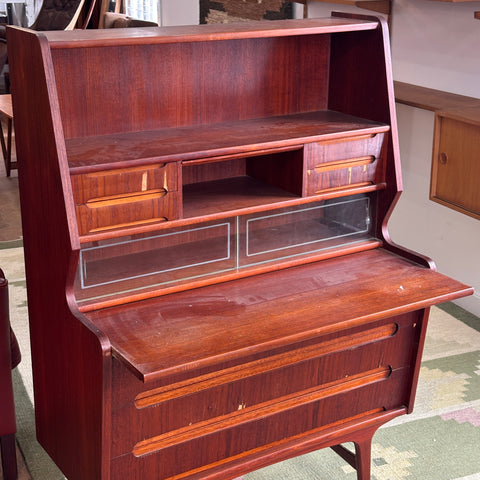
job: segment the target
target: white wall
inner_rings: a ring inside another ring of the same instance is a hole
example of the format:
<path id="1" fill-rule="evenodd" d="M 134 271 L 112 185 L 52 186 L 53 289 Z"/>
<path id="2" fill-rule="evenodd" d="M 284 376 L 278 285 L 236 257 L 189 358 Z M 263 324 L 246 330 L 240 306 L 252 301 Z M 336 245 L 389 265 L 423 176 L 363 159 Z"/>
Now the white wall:
<path id="1" fill-rule="evenodd" d="M 435 260 L 439 271 L 475 287 L 476 295 L 457 301 L 462 306 L 480 317 L 480 221 L 428 200 L 433 132 L 433 113 L 397 104 L 397 109 L 404 184 L 404 192 L 390 221 L 389 228 L 393 239 L 398 243 L 429 256 Z M 406 82 L 480 98 L 480 20 L 474 18 L 474 11 L 480 10 L 480 2 L 446 2 L 427 0 L 394 0 L 392 27 L 392 58 L 394 79 Z M 198 23 L 198 0 L 163 0 L 165 15 L 164 24 Z M 332 10 L 369 14 L 373 12 L 346 5 L 310 1 L 309 6 L 309 17 L 329 16 Z"/>
<path id="2" fill-rule="evenodd" d="M 476 97 L 480 97 L 480 20 L 474 18 L 474 12 L 480 10 L 480 2 L 448 2 L 425 0 L 394 0 L 392 35 L 393 62 L 395 79 L 460 94 Z"/>
<path id="3" fill-rule="evenodd" d="M 195 25 L 199 23 L 199 0 L 160 0 L 160 9 L 161 23 L 163 26 L 182 25 Z"/>
<path id="4" fill-rule="evenodd" d="M 388 225 L 391 235 L 396 242 L 433 258 L 439 271 L 475 287 L 475 295 L 456 302 L 480 317 L 480 221 L 440 205 L 429 200 L 429 189 L 433 134 L 434 114 L 430 112 L 397 104 L 397 112 L 404 185 L 404 191 Z M 451 3 L 426 0 L 394 0 L 391 40 L 392 44 L 392 61 L 395 80 L 480 98 L 480 20 L 474 18 L 474 11 L 480 10 L 480 2 Z M 309 2 L 309 17 L 327 16 L 334 9 L 368 14 L 366 10 L 341 5 Z"/>
<path id="5" fill-rule="evenodd" d="M 429 193 L 434 117 L 433 113 L 397 104 L 397 111 L 404 182 L 404 192 L 390 224 L 392 237 L 409 247 L 424 252 L 435 260 L 438 270 L 475 287 L 475 295 L 456 302 L 480 317 L 480 221 L 428 200 Z M 392 33 L 392 46 L 394 79 L 473 97 L 480 98 L 480 20 L 474 18 L 474 10 L 480 10 L 480 2 L 451 3 L 426 0 L 395 0 L 394 5 Z"/>

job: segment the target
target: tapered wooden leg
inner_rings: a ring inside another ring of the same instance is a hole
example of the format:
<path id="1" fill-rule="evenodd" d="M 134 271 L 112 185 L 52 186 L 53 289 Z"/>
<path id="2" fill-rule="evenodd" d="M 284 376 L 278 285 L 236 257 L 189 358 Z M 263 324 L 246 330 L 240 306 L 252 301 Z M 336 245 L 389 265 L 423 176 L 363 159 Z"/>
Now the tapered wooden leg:
<path id="1" fill-rule="evenodd" d="M 341 445 L 332 446 L 331 448 L 348 463 L 357 470 L 357 480 L 370 480 L 371 472 L 371 444 L 373 436 L 373 433 L 372 433 L 354 442 L 355 448 L 355 455 L 349 450 Z"/>
<path id="2" fill-rule="evenodd" d="M 0 446 L 1 450 L 2 462 L 3 474 L 4 480 L 17 480 L 18 476 L 17 467 L 15 434 L 8 434 L 0 437 Z"/>
<path id="3" fill-rule="evenodd" d="M 369 437 L 358 442 L 355 442 L 355 454 L 356 460 L 357 480 L 370 480 L 371 472 L 371 447 L 372 437 Z"/>

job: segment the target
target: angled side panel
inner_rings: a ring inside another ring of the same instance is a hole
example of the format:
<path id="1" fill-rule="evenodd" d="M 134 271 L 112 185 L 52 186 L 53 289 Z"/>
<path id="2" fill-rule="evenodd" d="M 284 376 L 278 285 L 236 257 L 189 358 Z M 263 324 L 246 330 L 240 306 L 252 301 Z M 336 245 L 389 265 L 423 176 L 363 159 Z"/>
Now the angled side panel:
<path id="1" fill-rule="evenodd" d="M 387 223 L 403 189 L 401 171 L 396 113 L 388 27 L 385 20 L 378 18 L 378 29 L 364 32 L 351 32 L 345 35 L 332 35 L 331 64 L 329 90 L 329 108 L 354 115 L 389 124 L 390 129 L 386 151 L 386 178 L 387 188 L 380 193 L 381 198 L 377 231 L 378 237 L 384 239 L 386 248 L 423 265 L 433 268 L 434 264 L 430 259 L 396 245 L 390 238 L 387 227 Z M 333 16 L 361 19 L 371 19 L 375 17 L 338 13 Z"/>
<path id="2" fill-rule="evenodd" d="M 37 433 L 38 439 L 69 479 L 108 479 L 106 475 L 102 476 L 102 450 L 109 425 L 107 421 L 109 402 L 105 402 L 102 393 L 109 381 L 109 374 L 105 367 L 109 348 L 108 342 L 78 315 L 72 313 L 71 288 L 75 266 L 78 260 L 78 235 L 74 229 L 75 222 L 69 175 L 49 47 L 44 35 L 17 28 L 8 28 L 8 40 L 19 176 L 33 365 Z"/>

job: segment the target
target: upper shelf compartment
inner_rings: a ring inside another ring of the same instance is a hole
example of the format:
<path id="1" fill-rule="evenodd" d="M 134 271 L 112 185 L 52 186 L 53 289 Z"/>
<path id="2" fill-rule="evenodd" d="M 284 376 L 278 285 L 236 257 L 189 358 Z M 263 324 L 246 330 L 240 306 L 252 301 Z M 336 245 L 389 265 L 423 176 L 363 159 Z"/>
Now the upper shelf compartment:
<path id="1" fill-rule="evenodd" d="M 146 29 L 134 32 L 47 32 L 42 39 L 48 45 L 53 67 L 64 145 L 65 170 L 71 175 L 77 217 L 75 226 L 83 242 L 92 235 L 112 238 L 143 230 L 171 228 L 171 221 L 176 224 L 244 214 L 271 208 L 279 208 L 360 193 L 387 191 L 388 204 L 397 192 L 395 165 L 396 133 L 392 131 L 390 59 L 385 24 L 374 17 L 336 13 L 331 18 L 268 22 L 255 22 L 248 25 L 204 25 L 193 28 L 173 27 Z M 120 191 L 111 186 L 116 175 L 128 184 Z M 239 174 L 227 172 L 229 165 L 243 166 Z M 199 188 L 212 187 L 209 191 L 197 201 Z M 345 151 L 346 146 L 358 148 L 357 154 Z M 338 142 L 338 147 L 324 146 L 329 142 Z"/>
<path id="2" fill-rule="evenodd" d="M 148 132 L 169 136 L 173 133 L 179 146 L 192 144 L 191 133 L 206 138 L 201 129 L 207 130 L 219 127 L 219 137 L 239 125 L 250 132 L 262 123 L 275 122 L 277 117 L 287 117 L 331 110 L 376 122 L 390 124 L 389 112 L 384 109 L 386 93 L 383 70 L 385 51 L 371 50 L 379 34 L 379 23 L 370 19 L 333 17 L 325 19 L 285 20 L 279 29 L 277 22 L 257 22 L 250 26 L 203 25 L 193 29 L 174 28 L 142 29 L 142 37 L 129 36 L 127 32 L 89 35 L 78 31 L 67 37 L 60 32 L 47 32 L 53 62 L 64 135 L 70 155 L 76 144 L 69 141 L 90 142 L 90 138 L 112 135 L 111 140 L 128 143 L 135 136 L 145 143 L 151 142 Z M 94 83 L 90 80 L 92 65 L 110 65 Z M 140 143 L 134 140 L 129 148 L 136 149 Z M 145 137 L 137 136 L 137 132 L 145 132 Z M 205 149 L 203 143 L 196 150 Z M 70 78 L 75 71 L 75 82 Z"/>

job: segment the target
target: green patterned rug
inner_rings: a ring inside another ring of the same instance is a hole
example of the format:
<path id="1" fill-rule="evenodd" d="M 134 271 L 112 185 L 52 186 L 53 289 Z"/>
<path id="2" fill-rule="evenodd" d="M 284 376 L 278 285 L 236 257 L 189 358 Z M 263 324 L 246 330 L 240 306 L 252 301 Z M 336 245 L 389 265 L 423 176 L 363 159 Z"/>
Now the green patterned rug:
<path id="1" fill-rule="evenodd" d="M 433 308 L 428 330 L 414 414 L 400 417 L 380 429 L 374 436 L 372 458 L 372 480 L 480 480 L 480 320 L 451 303 Z M 21 242 L 0 242 L 0 261 L 9 281 L 12 325 L 21 344 L 23 360 L 14 373 L 18 426 L 17 438 L 33 480 L 59 480 L 64 478 L 35 440 L 32 395 L 31 365 L 29 359 L 28 328 L 25 283 Z M 243 480 L 355 480 L 355 471 L 330 449 L 325 449 L 268 467 L 246 475 Z"/>

